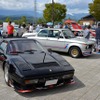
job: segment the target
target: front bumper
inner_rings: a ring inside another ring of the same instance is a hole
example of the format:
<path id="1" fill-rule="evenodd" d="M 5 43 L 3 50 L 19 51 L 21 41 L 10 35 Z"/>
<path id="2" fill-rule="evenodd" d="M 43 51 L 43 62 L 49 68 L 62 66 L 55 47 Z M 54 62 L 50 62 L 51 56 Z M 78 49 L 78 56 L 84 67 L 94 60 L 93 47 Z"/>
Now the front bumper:
<path id="1" fill-rule="evenodd" d="M 54 84 L 46 86 L 43 86 L 35 87 L 32 85 L 27 86 L 23 87 L 24 86 L 18 87 L 18 85 L 14 85 L 14 88 L 17 92 L 22 93 L 32 92 L 36 90 L 47 89 L 55 88 L 59 86 L 65 85 L 69 85 L 70 84 L 71 85 L 75 83 L 76 82 L 72 79 L 68 80 L 66 82 L 62 82 L 58 84 Z"/>
<path id="2" fill-rule="evenodd" d="M 29 84 L 21 84 L 15 81 L 14 80 L 13 85 L 16 91 L 23 93 L 27 92 L 31 92 L 36 89 L 46 89 L 55 87 L 69 83 L 67 84 L 72 83 L 73 83 L 73 78 L 74 72 L 72 72 L 70 78 L 69 76 L 65 78 L 64 79 L 63 75 L 57 76 L 59 75 L 51 76 L 47 76 L 42 78 L 38 78 L 38 82 L 37 83 Z M 49 83 L 46 82 L 51 81 L 53 80 L 57 80 L 57 82 L 53 84 L 51 83 L 47 84 Z"/>
<path id="3" fill-rule="evenodd" d="M 88 45 L 88 49 L 86 45 L 85 50 L 82 51 L 82 55 L 85 56 L 93 55 L 92 54 L 94 46 L 94 45 Z"/>
<path id="4" fill-rule="evenodd" d="M 84 56 L 87 56 L 92 55 L 92 50 L 90 51 L 86 51 L 82 52 L 83 57 Z"/>

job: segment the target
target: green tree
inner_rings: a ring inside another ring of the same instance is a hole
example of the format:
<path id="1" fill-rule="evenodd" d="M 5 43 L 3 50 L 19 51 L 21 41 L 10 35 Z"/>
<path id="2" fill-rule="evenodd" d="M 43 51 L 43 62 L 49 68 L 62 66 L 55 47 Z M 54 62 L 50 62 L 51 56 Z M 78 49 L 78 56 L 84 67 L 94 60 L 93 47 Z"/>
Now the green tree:
<path id="1" fill-rule="evenodd" d="M 22 16 L 20 20 L 21 23 L 24 23 L 22 22 L 26 23 L 27 21 L 26 17 L 24 16 Z"/>
<path id="2" fill-rule="evenodd" d="M 11 21 L 11 18 L 9 17 L 8 16 L 5 20 L 5 22 L 7 22 Z"/>
<path id="3" fill-rule="evenodd" d="M 94 0 L 92 4 L 91 2 L 89 5 L 89 10 L 90 14 L 94 16 L 96 19 L 96 20 L 100 20 L 100 0 Z"/>
<path id="4" fill-rule="evenodd" d="M 67 8 L 66 10 L 66 5 L 58 3 L 54 3 L 54 5 L 51 4 L 53 3 L 48 3 L 50 4 L 45 4 L 45 8 L 46 7 L 43 12 L 43 15 L 46 20 L 47 22 L 48 20 L 48 22 L 53 20 L 58 22 L 62 21 L 62 18 L 63 20 L 66 16 Z M 53 18 L 52 16 L 53 13 Z M 53 10 L 52 8 L 53 6 Z"/>
<path id="5" fill-rule="evenodd" d="M 38 18 L 37 20 L 37 24 L 46 23 L 46 20 L 43 18 Z"/>
<path id="6" fill-rule="evenodd" d="M 4 21 L 0 20 L 0 24 L 4 23 L 2 22 Z"/>

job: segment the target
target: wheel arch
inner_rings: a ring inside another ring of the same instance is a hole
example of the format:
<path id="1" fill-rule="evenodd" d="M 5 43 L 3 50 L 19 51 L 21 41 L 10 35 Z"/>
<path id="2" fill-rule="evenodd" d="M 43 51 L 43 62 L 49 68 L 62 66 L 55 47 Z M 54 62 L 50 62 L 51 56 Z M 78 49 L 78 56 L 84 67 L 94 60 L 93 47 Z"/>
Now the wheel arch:
<path id="1" fill-rule="evenodd" d="M 8 64 L 10 63 L 8 61 L 4 61 L 2 67 L 3 71 L 5 66 L 6 62 Z"/>
<path id="2" fill-rule="evenodd" d="M 71 57 L 76 58 L 80 57 L 82 55 L 82 51 L 81 51 L 80 47 L 76 46 L 71 46 L 69 49 L 68 53 L 69 53 L 70 56 L 71 54 Z M 72 57 L 71 50 L 75 48 L 77 48 L 77 49 L 79 53 L 76 57 L 74 56 L 73 55 Z"/>
<path id="3" fill-rule="evenodd" d="M 82 51 L 80 47 L 75 45 L 71 46 L 70 46 L 68 50 L 68 54 L 70 52 L 71 48 L 76 47 L 80 50 L 81 54 L 82 52 Z"/>

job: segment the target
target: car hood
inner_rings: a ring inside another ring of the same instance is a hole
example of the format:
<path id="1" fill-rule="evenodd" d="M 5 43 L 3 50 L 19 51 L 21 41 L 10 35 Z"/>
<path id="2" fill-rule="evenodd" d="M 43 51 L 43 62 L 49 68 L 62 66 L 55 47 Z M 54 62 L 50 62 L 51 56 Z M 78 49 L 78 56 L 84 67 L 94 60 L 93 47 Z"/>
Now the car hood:
<path id="1" fill-rule="evenodd" d="M 23 34 L 22 37 L 26 37 L 24 36 L 29 37 L 34 36 L 38 33 L 37 32 L 29 33 L 27 32 Z"/>
<path id="2" fill-rule="evenodd" d="M 12 59 L 13 63 L 17 66 L 21 73 L 25 76 L 34 75 L 38 75 L 36 74 L 40 75 L 47 74 L 51 73 L 50 70 L 53 70 L 52 73 L 65 71 L 68 70 L 73 70 L 72 66 L 71 68 L 70 66 L 72 65 L 68 65 L 70 64 L 62 58 L 62 57 L 58 55 L 57 57 L 57 54 L 55 58 L 53 55 L 53 54 L 46 53 L 42 52 L 43 53 L 36 52 L 38 53 L 28 54 L 29 53 L 23 54 L 18 54 L 18 55 L 13 57 Z M 65 67 L 66 66 L 68 67 Z"/>
<path id="3" fill-rule="evenodd" d="M 74 38 L 69 39 L 70 42 L 77 43 L 81 43 L 90 44 L 94 44 L 96 42 L 91 40 L 86 39 L 83 37 L 76 37 Z"/>

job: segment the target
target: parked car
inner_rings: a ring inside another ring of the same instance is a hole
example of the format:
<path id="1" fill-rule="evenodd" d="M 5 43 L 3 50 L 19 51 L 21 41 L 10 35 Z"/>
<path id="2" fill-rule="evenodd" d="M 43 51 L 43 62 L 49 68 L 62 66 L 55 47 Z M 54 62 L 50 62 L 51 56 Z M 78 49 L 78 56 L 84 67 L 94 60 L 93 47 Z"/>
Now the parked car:
<path id="1" fill-rule="evenodd" d="M 22 37 L 28 37 L 35 36 L 38 32 L 35 30 L 32 31 L 34 32 L 27 32 L 23 33 Z"/>
<path id="2" fill-rule="evenodd" d="M 3 39 L 0 43 L 0 58 L 1 66 L 4 72 L 4 78 L 6 83 L 10 86 L 14 87 L 15 90 L 22 93 L 25 92 L 30 92 L 34 90 L 35 89 L 39 89 L 55 87 L 64 84 L 71 83 L 73 82 L 74 68 L 62 57 L 56 53 L 46 51 L 48 50 L 44 48 L 43 48 L 39 42 L 35 40 L 32 39 L 20 38 L 19 39 L 15 38 L 9 39 L 11 38 L 7 39 Z"/>
<path id="3" fill-rule="evenodd" d="M 90 36 L 91 38 L 95 38 L 96 37 L 96 33 L 94 29 L 91 29 L 90 32 Z"/>
<path id="4" fill-rule="evenodd" d="M 83 37 L 75 37 L 75 36 L 70 30 L 66 29 L 58 29 L 48 28 L 44 28 L 46 29 L 42 29 L 34 36 L 29 37 L 27 38 L 32 38 L 37 40 L 38 41 L 42 43 L 42 45 L 43 45 L 47 48 L 49 48 L 53 50 L 53 51 L 57 51 L 66 52 L 70 54 L 70 56 L 74 57 L 75 58 L 82 56 L 80 55 L 87 56 L 92 54 L 92 49 L 94 46 L 94 41 L 88 40 Z"/>

